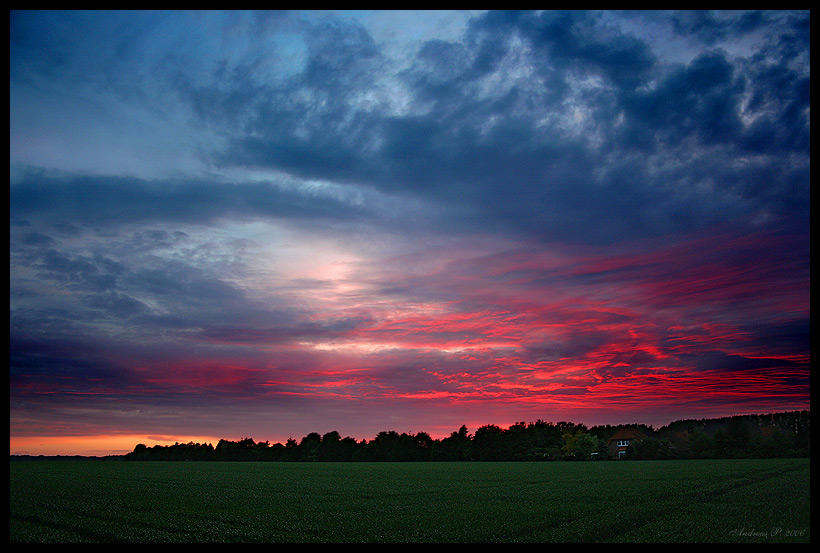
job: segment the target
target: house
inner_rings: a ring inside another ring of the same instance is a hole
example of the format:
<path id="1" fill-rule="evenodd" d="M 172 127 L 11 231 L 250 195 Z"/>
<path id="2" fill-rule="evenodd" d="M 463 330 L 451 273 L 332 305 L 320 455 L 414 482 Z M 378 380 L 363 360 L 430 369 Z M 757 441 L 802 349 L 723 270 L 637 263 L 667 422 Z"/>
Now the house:
<path id="1" fill-rule="evenodd" d="M 645 434 L 636 428 L 630 427 L 620 427 L 609 439 L 607 445 L 610 457 L 617 459 L 623 458 L 626 454 L 628 448 L 635 443 L 645 438 Z"/>

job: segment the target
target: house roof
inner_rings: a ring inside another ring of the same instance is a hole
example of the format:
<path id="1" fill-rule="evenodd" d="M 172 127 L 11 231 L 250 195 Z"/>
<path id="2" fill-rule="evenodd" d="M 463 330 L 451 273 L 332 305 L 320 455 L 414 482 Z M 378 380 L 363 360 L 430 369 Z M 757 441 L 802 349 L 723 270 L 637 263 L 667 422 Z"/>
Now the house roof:
<path id="1" fill-rule="evenodd" d="M 630 427 L 621 427 L 610 437 L 609 441 L 629 439 L 633 439 L 637 440 L 642 439 L 646 437 L 644 433 L 636 428 Z"/>

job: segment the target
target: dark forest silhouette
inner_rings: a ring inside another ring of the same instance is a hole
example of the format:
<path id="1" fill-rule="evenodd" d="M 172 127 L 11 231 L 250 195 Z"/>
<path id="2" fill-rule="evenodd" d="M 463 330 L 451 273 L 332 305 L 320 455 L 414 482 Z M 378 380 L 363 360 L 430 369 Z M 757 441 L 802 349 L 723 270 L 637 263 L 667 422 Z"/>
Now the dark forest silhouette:
<path id="1" fill-rule="evenodd" d="M 465 425 L 444 439 L 432 439 L 426 432 L 410 433 L 383 431 L 370 441 L 343 437 L 335 430 L 324 434 L 310 433 L 298 441 L 290 437 L 285 443 L 256 442 L 249 437 L 238 441 L 220 440 L 217 444 L 179 443 L 168 446 L 138 444 L 133 451 L 123 456 L 124 460 L 244 461 L 521 461 L 601 460 L 613 458 L 614 433 L 623 427 L 637 430 L 642 439 L 633 441 L 624 451 L 626 459 L 759 458 L 788 457 L 808 457 L 810 453 L 810 411 L 795 411 L 763 415 L 743 415 L 716 419 L 680 420 L 656 430 L 647 425 L 587 426 L 568 422 L 521 422 L 504 429 L 492 424 L 481 426 L 471 435 Z"/>

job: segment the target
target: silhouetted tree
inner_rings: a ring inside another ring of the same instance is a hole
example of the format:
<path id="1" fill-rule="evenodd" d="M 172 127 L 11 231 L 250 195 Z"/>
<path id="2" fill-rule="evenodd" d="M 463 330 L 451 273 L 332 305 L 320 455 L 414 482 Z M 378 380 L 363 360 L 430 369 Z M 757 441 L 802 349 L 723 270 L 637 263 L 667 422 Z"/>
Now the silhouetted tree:
<path id="1" fill-rule="evenodd" d="M 149 450 L 145 444 L 140 443 L 135 446 L 133 451 L 125 455 L 126 460 L 149 460 Z"/>
<path id="2" fill-rule="evenodd" d="M 471 459 L 471 437 L 468 433 L 467 427 L 462 425 L 458 431 L 452 432 L 450 436 L 432 444 L 431 459 L 437 461 L 465 461 Z"/>
<path id="3" fill-rule="evenodd" d="M 634 450 L 634 458 L 644 460 L 649 460 L 663 458 L 661 441 L 653 437 L 648 437 L 633 444 Z"/>
<path id="4" fill-rule="evenodd" d="M 302 438 L 298 447 L 299 452 L 298 455 L 299 460 L 306 461 L 317 461 L 319 458 L 319 450 L 322 438 L 317 432 L 311 432 Z"/>
<path id="5" fill-rule="evenodd" d="M 506 451 L 503 446 L 504 442 L 501 428 L 493 424 L 487 424 L 477 429 L 473 438 L 473 459 L 481 461 L 495 461 L 504 459 Z"/>
<path id="6" fill-rule="evenodd" d="M 751 422 L 741 417 L 732 417 L 727 428 L 727 453 L 733 457 L 739 457 L 743 456 L 747 453 L 750 437 L 750 431 L 749 427 Z"/>
<path id="7" fill-rule="evenodd" d="M 533 453 L 534 447 L 533 438 L 534 434 L 526 424 L 525 422 L 517 422 L 503 432 L 503 439 L 505 454 L 507 459 L 516 461 L 531 460 L 535 457 Z"/>
<path id="8" fill-rule="evenodd" d="M 692 455 L 698 458 L 703 458 L 714 457 L 714 440 L 703 431 L 701 430 L 696 430 L 689 435 L 689 447 Z"/>
<path id="9" fill-rule="evenodd" d="M 325 434 L 321 437 L 320 446 L 318 450 L 318 459 L 321 461 L 339 461 L 343 460 L 341 444 L 341 435 L 336 431 L 332 431 Z"/>
<path id="10" fill-rule="evenodd" d="M 598 451 L 599 447 L 599 442 L 597 436 L 591 433 L 580 430 L 576 430 L 573 432 L 568 431 L 563 433 L 562 438 L 564 443 L 562 451 L 567 459 L 580 460 L 587 460 L 591 459 L 591 454 Z"/>
<path id="11" fill-rule="evenodd" d="M 342 438 L 336 430 L 322 436 L 313 431 L 298 442 L 290 436 L 285 443 L 256 442 L 251 438 L 244 438 L 236 442 L 221 439 L 217 444 L 179 443 L 169 446 L 137 444 L 133 451 L 124 456 L 125 460 L 188 461 L 214 460 L 227 461 L 466 461 L 470 460 L 493 461 L 588 459 L 596 451 L 605 458 L 607 441 L 620 426 L 596 426 L 589 429 L 584 425 L 563 421 L 555 424 L 539 420 L 533 423 L 517 422 L 505 430 L 493 424 L 483 425 L 471 436 L 464 425 L 443 440 L 433 440 L 427 432 L 399 433 L 395 431 L 382 431 L 371 441 Z M 646 425 L 636 425 L 647 437 L 627 449 L 626 458 L 649 459 L 732 457 L 781 457 L 810 456 L 810 411 L 764 415 L 747 415 L 717 419 L 686 420 L 676 421 L 657 431 Z"/>
<path id="12" fill-rule="evenodd" d="M 539 419 L 539 420 L 528 425 L 528 431 L 532 438 L 532 455 L 535 459 L 544 460 L 557 460 L 562 458 L 561 449 L 563 445 L 562 431 L 553 423 L 544 421 Z"/>

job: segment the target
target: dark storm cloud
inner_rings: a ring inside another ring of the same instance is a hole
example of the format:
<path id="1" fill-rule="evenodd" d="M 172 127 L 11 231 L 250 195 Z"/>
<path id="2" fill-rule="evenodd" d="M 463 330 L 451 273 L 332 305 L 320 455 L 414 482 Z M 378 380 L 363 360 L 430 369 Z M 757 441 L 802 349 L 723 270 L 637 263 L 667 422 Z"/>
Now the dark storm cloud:
<path id="1" fill-rule="evenodd" d="M 472 21 L 465 40 L 455 43 L 437 39 L 424 43 L 398 79 L 410 94 L 410 113 L 396 114 L 362 107 L 357 98 L 375 90 L 384 60 L 362 28 L 332 29 L 333 41 L 311 40 L 305 71 L 286 82 L 260 90 L 248 124 L 219 158 L 220 163 L 277 168 L 305 177 L 368 185 L 393 193 L 412 194 L 473 208 L 481 224 L 528 231 L 540 236 L 605 241 L 701 227 L 728 218 L 766 212 L 775 217 L 807 219 L 809 164 L 809 74 L 794 61 L 765 58 L 763 50 L 732 57 L 722 48 L 701 49 L 688 63 L 661 63 L 646 42 L 607 24 L 602 15 L 584 12 L 489 13 Z M 695 26 L 708 44 L 768 25 L 760 14 L 738 21 L 692 14 L 688 26 Z M 787 24 L 770 30 L 775 45 L 798 34 L 808 14 L 795 14 Z M 527 80 L 516 78 L 515 72 L 527 71 Z"/>
<path id="2" fill-rule="evenodd" d="M 48 240 L 38 234 L 35 240 L 29 231 L 17 242 L 12 232 L 11 270 L 13 275 L 10 312 L 10 338 L 12 346 L 11 374 L 16 383 L 32 377 L 33 368 L 56 377 L 75 379 L 71 387 L 95 386 L 96 374 L 101 370 L 128 375 L 129 368 L 157 355 L 166 360 L 185 353 L 207 357 L 208 346 L 171 344 L 175 340 L 185 341 L 188 334 L 219 324 L 270 324 L 271 320 L 290 319 L 295 313 L 283 313 L 269 306 L 261 310 L 242 290 L 219 273 L 225 264 L 240 264 L 241 252 L 233 249 L 229 252 L 235 259 L 209 254 L 187 255 L 184 248 L 189 245 L 187 234 L 149 229 L 116 234 L 85 231 L 65 237 L 56 229 Z M 64 240 L 79 240 L 79 246 L 66 244 Z M 163 254 L 169 251 L 178 253 L 169 257 Z M 53 228 L 43 223 L 44 232 Z"/>
<path id="3" fill-rule="evenodd" d="M 742 329 L 757 339 L 761 345 L 761 350 L 771 352 L 775 355 L 781 355 L 788 356 L 798 354 L 805 351 L 806 345 L 810 343 L 810 318 L 806 317 L 793 320 L 764 322 L 749 325 Z"/>
<path id="4" fill-rule="evenodd" d="M 216 180 L 149 180 L 137 178 L 62 174 L 55 175 L 34 169 L 21 169 L 22 174 L 15 178 L 10 190 L 10 208 L 13 220 L 40 219 L 92 226 L 98 225 L 147 224 L 161 222 L 207 224 L 227 219 L 239 220 L 260 218 L 335 219 L 355 218 L 363 214 L 363 209 L 335 199 L 283 189 L 269 182 L 227 183 Z"/>
<path id="5" fill-rule="evenodd" d="M 10 339 L 11 354 L 10 358 L 11 378 L 15 380 L 22 377 L 31 378 L 56 379 L 52 384 L 59 385 L 61 379 L 76 379 L 79 386 L 86 386 L 88 382 L 104 378 L 120 381 L 118 367 L 100 355 L 99 349 L 93 344 L 81 341 L 74 336 L 67 338 L 52 337 L 46 340 L 39 336 L 35 339 L 22 333 L 16 332 L 19 328 L 12 328 Z"/>
<path id="6" fill-rule="evenodd" d="M 776 369 L 781 370 L 791 368 L 804 368 L 804 363 L 774 358 L 765 358 L 747 357 L 739 355 L 731 355 L 718 351 L 704 351 L 697 354 L 680 354 L 681 362 L 691 365 L 699 371 L 719 371 L 727 373 L 740 372 L 756 369 Z M 805 374 L 801 379 L 804 384 L 808 383 L 808 378 Z"/>
<path id="7" fill-rule="evenodd" d="M 99 27 L 97 39 L 117 40 L 115 65 L 81 73 L 78 61 L 92 56 L 84 47 L 62 55 L 52 39 L 39 45 L 31 39 L 34 24 L 58 28 L 70 45 L 79 43 L 68 20 L 86 20 L 75 14 L 45 17 L 15 16 L 12 27 L 12 67 L 20 82 L 25 68 L 49 60 L 56 75 L 81 75 L 93 86 L 113 87 L 117 95 L 136 96 L 159 112 L 174 108 L 194 115 L 199 128 L 217 133 L 221 140 L 199 154 L 219 167 L 274 169 L 300 179 L 317 179 L 458 206 L 462 217 L 436 221 L 445 228 L 512 230 L 542 239 L 608 242 L 700 228 L 731 218 L 765 216 L 774 221 L 805 225 L 808 217 L 810 79 L 809 68 L 808 12 L 490 12 L 472 18 L 460 40 L 433 38 L 405 51 L 397 62 L 362 24 L 339 17 L 283 13 L 261 17 L 227 13 L 219 16 L 221 41 L 243 39 L 237 51 L 214 54 L 208 41 L 186 43 L 168 37 L 161 17 L 144 15 L 128 31 L 129 40 L 115 39 L 122 22 Z M 83 205 L 79 213 L 118 218 L 150 217 L 189 220 L 219 216 L 330 217 L 340 209 L 334 202 L 285 193 L 262 183 L 227 187 L 223 181 L 118 181 L 79 176 L 50 203 L 51 183 L 27 183 L 12 190 L 12 199 L 20 208 Z M 271 74 L 269 64 L 281 62 L 282 52 L 263 40 L 272 29 L 290 32 L 302 53 L 279 74 Z M 659 40 L 686 37 L 688 57 L 667 60 Z M 174 13 L 169 18 L 189 25 L 198 37 L 215 21 Z M 656 26 L 657 37 L 632 32 L 642 24 Z M 135 54 L 143 50 L 163 53 L 144 60 Z M 148 72 L 155 76 L 150 82 L 136 78 Z M 152 32 L 164 40 L 147 44 Z"/>

